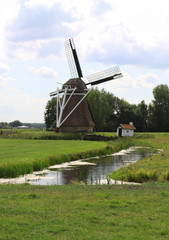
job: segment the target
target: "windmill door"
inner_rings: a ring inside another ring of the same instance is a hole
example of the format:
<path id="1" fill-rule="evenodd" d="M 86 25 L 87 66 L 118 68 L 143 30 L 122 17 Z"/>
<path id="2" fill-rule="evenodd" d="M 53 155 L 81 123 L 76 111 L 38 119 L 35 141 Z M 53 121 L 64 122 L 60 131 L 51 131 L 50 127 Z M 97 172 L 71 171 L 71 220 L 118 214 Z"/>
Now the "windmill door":
<path id="1" fill-rule="evenodd" d="M 121 138 L 122 134 L 122 128 L 119 128 L 119 135 Z"/>

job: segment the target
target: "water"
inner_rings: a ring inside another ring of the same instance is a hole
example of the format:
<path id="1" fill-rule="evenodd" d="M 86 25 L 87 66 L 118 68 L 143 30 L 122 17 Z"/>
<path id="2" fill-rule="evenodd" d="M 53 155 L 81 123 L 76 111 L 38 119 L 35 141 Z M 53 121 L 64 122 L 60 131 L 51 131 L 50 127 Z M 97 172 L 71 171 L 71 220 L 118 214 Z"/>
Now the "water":
<path id="1" fill-rule="evenodd" d="M 127 150 L 118 152 L 120 153 L 113 154 L 108 156 L 92 158 L 85 160 L 75 161 L 70 163 L 66 163 L 61 165 L 57 165 L 52 167 L 44 173 L 43 170 L 40 174 L 35 172 L 35 177 L 30 178 L 27 179 L 30 184 L 39 185 L 65 185 L 69 184 L 73 182 L 83 182 L 86 184 L 95 184 L 108 183 L 107 175 L 111 174 L 112 172 L 117 170 L 120 168 L 135 162 L 140 159 L 149 155 L 152 153 L 149 149 L 136 148 L 132 147 Z"/>

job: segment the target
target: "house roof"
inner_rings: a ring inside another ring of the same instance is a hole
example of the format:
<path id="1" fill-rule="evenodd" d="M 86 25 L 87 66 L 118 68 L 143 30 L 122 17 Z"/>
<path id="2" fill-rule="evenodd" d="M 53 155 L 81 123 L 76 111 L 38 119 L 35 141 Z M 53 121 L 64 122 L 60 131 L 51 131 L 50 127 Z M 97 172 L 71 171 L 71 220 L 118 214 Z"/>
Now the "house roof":
<path id="1" fill-rule="evenodd" d="M 129 124 L 120 124 L 120 126 L 124 129 L 130 130 L 134 130 L 137 129 L 133 126 Z"/>

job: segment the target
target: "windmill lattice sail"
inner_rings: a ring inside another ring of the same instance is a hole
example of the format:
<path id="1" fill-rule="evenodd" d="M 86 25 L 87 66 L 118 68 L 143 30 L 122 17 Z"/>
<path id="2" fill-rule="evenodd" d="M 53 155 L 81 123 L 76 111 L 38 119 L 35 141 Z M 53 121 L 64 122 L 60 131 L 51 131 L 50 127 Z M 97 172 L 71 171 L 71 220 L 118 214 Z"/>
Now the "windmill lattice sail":
<path id="1" fill-rule="evenodd" d="M 68 62 L 69 67 L 71 74 L 72 78 L 82 78 L 83 76 L 79 61 L 75 46 L 73 39 L 67 39 L 69 40 L 65 41 L 65 49 Z"/>
<path id="2" fill-rule="evenodd" d="M 111 80 L 115 80 L 113 79 L 119 78 L 123 76 L 119 67 L 120 66 L 115 66 L 117 67 L 113 67 L 106 70 L 95 73 L 90 75 L 86 77 L 89 82 L 85 85 L 92 84 L 90 85 L 95 85 Z"/>

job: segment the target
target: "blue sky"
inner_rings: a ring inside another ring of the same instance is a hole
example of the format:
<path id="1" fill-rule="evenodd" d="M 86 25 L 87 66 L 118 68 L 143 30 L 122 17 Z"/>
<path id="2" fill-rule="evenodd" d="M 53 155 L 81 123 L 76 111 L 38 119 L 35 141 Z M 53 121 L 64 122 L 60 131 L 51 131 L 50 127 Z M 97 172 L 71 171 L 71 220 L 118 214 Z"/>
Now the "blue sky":
<path id="1" fill-rule="evenodd" d="M 50 98 L 49 93 L 55 90 L 58 86 L 57 82 L 64 83 L 71 77 L 66 58 L 64 47 L 64 41 L 69 38 L 73 38 L 75 43 L 84 76 L 118 65 L 120 66 L 124 77 L 119 79 L 98 85 L 99 89 L 103 88 L 118 97 L 123 98 L 130 103 L 138 103 L 144 100 L 147 104 L 151 102 L 153 98 L 152 89 L 159 84 L 169 84 L 169 35 L 168 31 L 169 27 L 169 2 L 166 0 L 130 0 L 126 1 L 122 0 L 24 0 L 6 0 L 1 3 L 0 12 L 0 106 L 0 122 L 5 121 L 9 122 L 17 119 L 23 122 L 43 122 L 45 106 L 47 102 Z"/>

